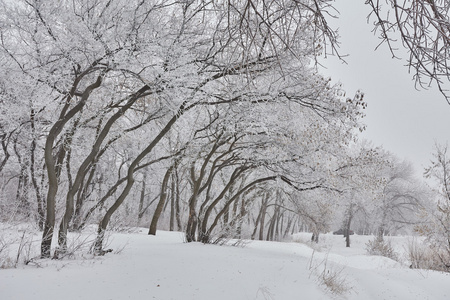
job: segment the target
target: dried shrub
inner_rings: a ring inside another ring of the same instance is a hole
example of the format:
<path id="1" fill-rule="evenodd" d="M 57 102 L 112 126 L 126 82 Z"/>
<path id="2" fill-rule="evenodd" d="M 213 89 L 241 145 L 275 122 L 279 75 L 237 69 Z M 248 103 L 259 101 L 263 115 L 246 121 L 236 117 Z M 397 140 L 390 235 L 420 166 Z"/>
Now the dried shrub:
<path id="1" fill-rule="evenodd" d="M 313 275 L 317 278 L 318 283 L 325 288 L 325 290 L 336 296 L 343 296 L 350 292 L 352 289 L 343 271 L 344 267 L 336 267 L 328 264 L 328 254 L 322 261 L 318 261 L 314 259 L 314 255 L 315 251 L 313 251 L 310 262 L 309 266 L 310 276 Z"/>
<path id="2" fill-rule="evenodd" d="M 374 238 L 376 239 L 371 240 L 366 243 L 366 250 L 369 255 L 375 255 L 382 256 L 398 261 L 398 255 L 394 250 L 390 242 L 391 241 L 386 241 L 383 237 L 379 236 L 378 236 Z"/>
<path id="3" fill-rule="evenodd" d="M 408 244 L 407 255 L 410 262 L 410 268 L 417 269 L 425 269 L 446 272 L 450 272 L 450 253 L 438 247 L 434 247 L 428 244 L 419 244 L 415 239 Z"/>

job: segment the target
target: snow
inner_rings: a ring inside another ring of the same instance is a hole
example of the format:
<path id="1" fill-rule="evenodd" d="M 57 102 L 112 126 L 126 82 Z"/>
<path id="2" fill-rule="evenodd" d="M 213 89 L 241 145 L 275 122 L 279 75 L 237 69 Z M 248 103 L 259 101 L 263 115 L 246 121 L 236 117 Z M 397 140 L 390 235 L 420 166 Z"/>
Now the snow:
<path id="1" fill-rule="evenodd" d="M 382 257 L 365 255 L 364 244 L 371 237 L 353 235 L 351 248 L 345 248 L 343 236 L 322 235 L 320 245 L 312 245 L 307 242 L 309 235 L 305 234 L 294 235 L 292 242 L 241 241 L 238 246 L 224 245 L 207 245 L 199 243 L 185 243 L 181 233 L 158 231 L 156 236 L 148 236 L 145 229 L 138 229 L 130 233 L 115 233 L 111 235 L 109 248 L 117 250 L 102 257 L 92 257 L 87 254 L 61 260 L 40 260 L 13 268 L 0 270 L 0 299 L 168 299 L 283 299 L 377 299 L 450 299 L 450 274 L 410 269 L 404 264 Z M 320 279 L 322 274 L 337 274 L 348 288 L 344 294 L 337 295 L 330 292 Z M 391 240 L 396 249 L 404 249 L 409 237 L 396 237 Z"/>

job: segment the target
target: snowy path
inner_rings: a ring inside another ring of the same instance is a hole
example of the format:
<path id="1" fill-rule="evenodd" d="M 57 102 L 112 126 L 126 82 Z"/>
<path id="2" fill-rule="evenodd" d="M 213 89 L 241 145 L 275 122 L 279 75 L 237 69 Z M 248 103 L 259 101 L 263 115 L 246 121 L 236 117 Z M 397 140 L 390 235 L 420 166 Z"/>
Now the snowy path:
<path id="1" fill-rule="evenodd" d="M 105 257 L 85 260 L 41 261 L 47 267 L 39 268 L 29 266 L 16 269 L 0 270 L 0 299 L 44 299 L 48 300 L 59 299 L 158 299 L 162 300 L 257 299 L 278 299 L 282 300 L 297 299 L 368 299 L 443 300 L 450 299 L 450 274 L 410 270 L 386 258 L 361 255 L 346 256 L 337 253 L 315 252 L 312 265 L 318 265 L 318 270 L 323 269 L 323 261 L 328 258 L 327 265 L 335 269 L 341 269 L 352 289 L 345 297 L 334 297 L 318 284 L 317 276 L 310 270 L 312 249 L 303 244 L 295 243 L 251 242 L 244 247 L 219 246 L 196 243 L 185 244 L 180 233 L 158 232 L 157 236 L 148 236 L 143 232 L 139 234 L 115 234 L 111 247 L 115 248 L 128 244 L 121 254 L 109 254 Z"/>

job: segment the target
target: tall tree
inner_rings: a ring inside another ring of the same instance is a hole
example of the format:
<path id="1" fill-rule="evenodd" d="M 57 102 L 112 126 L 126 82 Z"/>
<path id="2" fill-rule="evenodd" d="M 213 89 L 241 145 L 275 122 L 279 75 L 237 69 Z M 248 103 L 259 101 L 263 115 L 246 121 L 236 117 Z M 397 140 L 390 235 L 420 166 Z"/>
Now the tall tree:
<path id="1" fill-rule="evenodd" d="M 436 200 L 427 211 L 423 212 L 427 222 L 421 226 L 417 227 L 418 231 L 425 236 L 438 262 L 433 268 L 449 272 L 450 270 L 450 182 L 450 160 L 448 156 L 448 146 L 437 145 L 430 165 L 425 171 L 425 177 L 432 179 L 438 184 L 435 193 L 438 195 Z"/>

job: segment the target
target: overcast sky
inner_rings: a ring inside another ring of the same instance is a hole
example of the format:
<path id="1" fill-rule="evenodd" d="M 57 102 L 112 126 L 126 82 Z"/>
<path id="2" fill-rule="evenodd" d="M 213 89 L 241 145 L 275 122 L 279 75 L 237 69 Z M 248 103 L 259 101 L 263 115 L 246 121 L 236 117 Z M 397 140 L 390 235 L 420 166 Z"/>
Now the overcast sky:
<path id="1" fill-rule="evenodd" d="M 414 163 L 416 172 L 423 173 L 423 167 L 429 165 L 435 141 L 444 144 L 448 141 L 450 134 L 450 107 L 436 88 L 417 91 L 414 86 L 414 82 L 405 65 L 405 60 L 401 61 L 393 59 L 385 44 L 376 51 L 374 50 L 380 41 L 371 31 L 373 26 L 367 23 L 367 16 L 371 9 L 361 0 L 341 0 L 335 2 L 340 14 L 339 19 L 331 22 L 333 26 L 340 28 L 341 44 L 340 50 L 342 54 L 349 54 L 345 59 L 348 64 L 344 64 L 334 57 L 329 57 L 322 61 L 327 68 L 323 73 L 332 77 L 333 82 L 342 82 L 348 96 L 353 95 L 356 90 L 361 89 L 365 94 L 365 99 L 368 104 L 364 121 L 367 125 L 367 129 L 362 136 L 372 141 L 376 146 L 380 145 L 402 158 L 407 159 Z"/>

